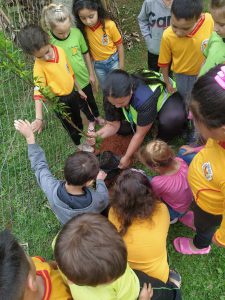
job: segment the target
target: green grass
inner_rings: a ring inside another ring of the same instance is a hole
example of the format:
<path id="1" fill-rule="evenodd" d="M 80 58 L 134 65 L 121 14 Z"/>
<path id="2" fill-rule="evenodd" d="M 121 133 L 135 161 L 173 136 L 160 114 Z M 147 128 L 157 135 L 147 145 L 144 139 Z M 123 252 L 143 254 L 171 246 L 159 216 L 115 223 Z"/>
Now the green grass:
<path id="1" fill-rule="evenodd" d="M 33 174 L 30 169 L 29 161 L 27 159 L 27 148 L 24 139 L 13 129 L 13 120 L 19 118 L 26 118 L 31 121 L 34 117 L 34 105 L 32 99 L 32 91 L 23 86 L 20 80 L 0 69 L 0 136 L 1 140 L 0 155 L 0 226 L 11 228 L 22 243 L 29 242 L 29 255 L 41 255 L 48 259 L 52 258 L 51 241 L 60 228 L 60 224 L 49 208 L 45 197 L 37 185 Z M 178 236 L 193 236 L 192 231 L 179 224 L 171 225 L 168 240 L 168 254 L 170 266 L 180 272 L 182 276 L 182 292 L 184 300 L 225 300 L 225 250 L 213 246 L 211 254 L 204 256 L 184 256 L 174 251 L 172 243 L 173 239 Z M 46 130 L 37 137 L 37 142 L 44 148 L 50 168 L 55 176 L 62 179 L 62 170 L 65 158 L 74 151 L 73 146 L 58 121 L 51 114 L 47 116 L 48 122 Z M 139 32 L 136 18 L 142 4 L 142 0 L 119 0 L 120 17 L 123 25 L 123 31 L 132 32 Z M 133 71 L 138 68 L 147 67 L 147 55 L 144 42 L 142 37 L 140 42 L 134 42 L 130 51 L 126 50 L 126 70 Z M 182 143 L 182 139 L 177 139 L 174 143 L 175 149 Z M 101 105 L 101 100 L 98 96 L 98 104 Z"/>

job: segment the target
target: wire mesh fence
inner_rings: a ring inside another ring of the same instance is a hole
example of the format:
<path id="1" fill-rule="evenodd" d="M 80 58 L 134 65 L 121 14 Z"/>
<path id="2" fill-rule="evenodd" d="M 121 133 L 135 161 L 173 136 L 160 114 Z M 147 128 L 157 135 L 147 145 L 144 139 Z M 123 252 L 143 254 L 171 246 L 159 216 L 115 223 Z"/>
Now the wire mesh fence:
<path id="1" fill-rule="evenodd" d="M 59 223 L 49 208 L 45 197 L 36 183 L 34 175 L 31 170 L 27 155 L 27 147 L 24 138 L 17 133 L 14 128 L 13 123 L 15 119 L 25 119 L 32 121 L 35 116 L 35 111 L 33 97 L 33 89 L 17 76 L 7 67 L 11 62 L 6 59 L 1 52 L 0 61 L 0 106 L 0 136 L 1 140 L 0 155 L 0 229 L 7 227 L 14 232 L 21 242 L 28 242 L 30 254 L 39 254 L 49 257 L 51 252 L 50 245 L 52 238 L 59 229 Z M 17 49 L 16 42 L 16 35 L 20 28 L 29 23 L 39 23 L 41 10 L 47 4 L 51 1 L 44 1 L 28 0 L 24 1 L 16 0 L 9 0 L 7 1 L 0 1 L 0 41 L 1 45 L 8 54 L 13 53 Z M 50 168 L 57 177 L 62 177 L 62 169 L 64 161 L 68 154 L 73 152 L 74 148 L 69 137 L 53 113 L 45 113 L 45 128 L 43 132 L 36 136 L 37 143 L 41 145 L 45 151 Z M 25 60 L 27 70 L 32 70 L 33 61 L 24 56 L 19 50 L 16 54 L 19 60 Z M 5 38 L 10 39 L 11 42 L 5 44 Z M 3 60 L 6 61 L 6 65 L 2 67 Z"/>

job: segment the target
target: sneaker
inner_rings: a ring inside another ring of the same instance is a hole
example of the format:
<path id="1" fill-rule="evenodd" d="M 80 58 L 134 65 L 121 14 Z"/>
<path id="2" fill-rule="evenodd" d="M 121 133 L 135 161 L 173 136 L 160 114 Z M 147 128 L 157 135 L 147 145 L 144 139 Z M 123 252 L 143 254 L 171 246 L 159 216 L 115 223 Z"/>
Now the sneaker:
<path id="1" fill-rule="evenodd" d="M 77 148 L 81 151 L 89 152 L 93 153 L 94 152 L 94 148 L 87 144 L 87 142 L 83 142 L 83 143 L 77 146 Z"/>
<path id="2" fill-rule="evenodd" d="M 182 280 L 180 275 L 177 271 L 170 269 L 169 272 L 169 277 L 168 281 L 172 283 L 179 289 L 180 289 Z"/>
<path id="3" fill-rule="evenodd" d="M 178 222 L 178 218 L 175 218 L 171 220 L 170 223 L 170 224 L 174 224 Z"/>

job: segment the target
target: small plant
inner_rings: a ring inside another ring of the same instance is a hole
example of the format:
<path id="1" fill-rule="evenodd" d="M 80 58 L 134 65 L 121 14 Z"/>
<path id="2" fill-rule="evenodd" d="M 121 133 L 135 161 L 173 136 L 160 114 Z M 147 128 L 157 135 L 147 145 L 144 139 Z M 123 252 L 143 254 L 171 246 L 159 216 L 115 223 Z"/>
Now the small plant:
<path id="1" fill-rule="evenodd" d="M 66 121 L 70 123 L 79 133 L 83 138 L 88 138 L 87 134 L 76 126 L 73 122 L 70 116 L 66 111 L 67 106 L 63 103 L 60 102 L 60 98 L 54 94 L 49 86 L 41 87 L 42 83 L 38 77 L 36 77 L 32 81 L 32 74 L 31 69 L 27 71 L 26 63 L 20 59 L 18 59 L 19 55 L 19 50 L 12 51 L 12 42 L 6 39 L 2 39 L 0 42 L 0 52 L 1 54 L 0 67 L 7 71 L 11 72 L 21 79 L 29 87 L 38 86 L 40 92 L 47 101 L 47 102 L 42 101 L 43 105 L 48 113 L 48 109 L 45 103 L 47 103 L 50 110 L 55 112 L 61 114 Z"/>

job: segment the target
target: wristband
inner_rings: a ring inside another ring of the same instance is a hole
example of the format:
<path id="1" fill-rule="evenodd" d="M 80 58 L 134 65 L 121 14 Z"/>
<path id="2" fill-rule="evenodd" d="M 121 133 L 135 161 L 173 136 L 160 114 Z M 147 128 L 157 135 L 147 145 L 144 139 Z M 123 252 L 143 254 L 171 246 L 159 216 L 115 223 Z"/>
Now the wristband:
<path id="1" fill-rule="evenodd" d="M 42 121 L 44 120 L 40 118 L 36 118 L 36 120 L 38 120 Z"/>

